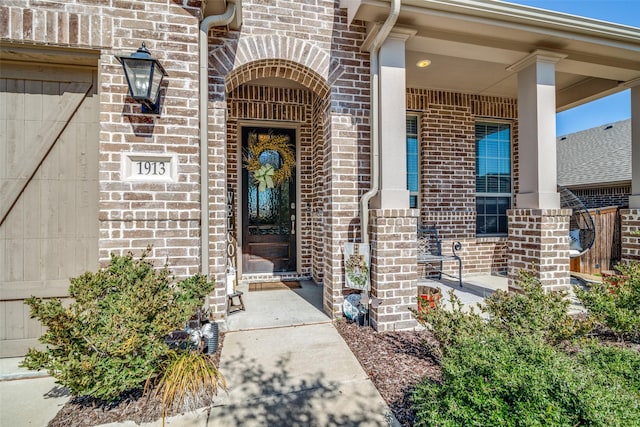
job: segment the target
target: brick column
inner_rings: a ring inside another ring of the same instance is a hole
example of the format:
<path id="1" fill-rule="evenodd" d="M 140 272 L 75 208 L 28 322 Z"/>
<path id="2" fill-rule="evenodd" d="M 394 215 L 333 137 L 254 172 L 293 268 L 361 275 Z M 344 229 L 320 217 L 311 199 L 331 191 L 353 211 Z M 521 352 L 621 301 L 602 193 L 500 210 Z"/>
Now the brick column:
<path id="1" fill-rule="evenodd" d="M 640 236 L 635 236 L 630 233 L 632 233 L 640 231 L 640 209 L 623 209 L 621 212 L 621 230 L 622 250 L 621 257 L 622 261 L 628 262 L 632 260 L 640 261 Z"/>
<path id="2" fill-rule="evenodd" d="M 570 285 L 569 242 L 569 219 L 572 211 L 568 209 L 513 209 L 508 211 L 509 227 L 508 245 L 510 254 L 508 262 L 508 280 L 509 288 L 513 289 L 520 270 L 527 270 L 533 272 L 547 290 L 567 289 Z"/>
<path id="3" fill-rule="evenodd" d="M 324 222 L 323 285 L 323 306 L 325 313 L 333 317 L 342 315 L 344 275 L 343 246 L 345 242 L 352 241 L 358 229 L 353 227 L 358 218 L 359 183 L 352 178 L 359 174 L 358 163 L 359 140 L 358 135 L 361 124 L 352 114 L 331 113 L 326 115 L 325 142 L 327 149 L 323 161 L 323 169 L 322 182 L 315 190 L 322 200 Z"/>
<path id="4" fill-rule="evenodd" d="M 416 322 L 408 308 L 416 307 L 417 289 L 417 256 L 416 235 L 418 210 L 412 209 L 390 209 L 386 210 L 372 210 L 370 216 L 371 228 L 371 267 L 372 295 L 383 300 L 377 309 L 371 308 L 371 317 L 372 325 L 376 330 L 381 331 L 411 328 L 416 326 Z"/>
<path id="5" fill-rule="evenodd" d="M 226 252 L 226 189 L 226 102 L 218 101 L 209 105 L 209 124 L 208 135 L 209 139 L 208 150 L 209 176 L 208 180 L 209 184 L 209 219 L 203 219 L 203 224 L 206 229 L 202 232 L 208 232 L 209 236 L 208 253 L 202 254 L 203 257 L 208 257 L 209 261 L 208 273 L 210 280 L 215 280 L 215 288 L 209 296 L 210 309 L 217 320 L 226 316 L 226 269 L 227 263 Z"/>

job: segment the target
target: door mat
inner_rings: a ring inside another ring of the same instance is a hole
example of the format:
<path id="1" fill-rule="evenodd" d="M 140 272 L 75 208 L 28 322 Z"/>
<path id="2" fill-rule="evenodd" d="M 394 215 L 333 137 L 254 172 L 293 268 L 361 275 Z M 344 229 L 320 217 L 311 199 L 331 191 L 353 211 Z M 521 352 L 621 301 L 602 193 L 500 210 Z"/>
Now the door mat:
<path id="1" fill-rule="evenodd" d="M 281 281 L 276 282 L 269 282 L 249 283 L 249 291 L 258 291 L 281 290 L 288 290 L 292 289 L 301 288 L 300 282 L 296 281 L 287 281 L 285 282 Z"/>

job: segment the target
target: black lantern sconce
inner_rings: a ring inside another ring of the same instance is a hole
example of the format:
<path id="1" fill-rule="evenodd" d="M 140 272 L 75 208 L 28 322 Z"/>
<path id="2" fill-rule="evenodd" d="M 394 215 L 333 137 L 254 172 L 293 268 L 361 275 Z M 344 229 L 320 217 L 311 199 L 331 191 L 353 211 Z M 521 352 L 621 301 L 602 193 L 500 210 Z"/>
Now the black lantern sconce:
<path id="1" fill-rule="evenodd" d="M 159 107 L 159 93 L 164 76 L 168 75 L 157 59 L 152 58 L 144 43 L 135 53 L 130 56 L 115 56 L 123 67 L 131 95 L 134 99 L 142 104 L 142 113 L 149 114 L 160 114 Z"/>

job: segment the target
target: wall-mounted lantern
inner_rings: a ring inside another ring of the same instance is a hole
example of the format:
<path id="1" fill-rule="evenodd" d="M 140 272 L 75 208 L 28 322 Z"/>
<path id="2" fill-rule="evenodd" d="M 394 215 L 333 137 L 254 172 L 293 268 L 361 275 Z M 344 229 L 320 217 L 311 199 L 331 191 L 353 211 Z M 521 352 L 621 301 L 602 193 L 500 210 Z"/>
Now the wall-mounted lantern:
<path id="1" fill-rule="evenodd" d="M 151 57 L 150 53 L 143 42 L 142 46 L 134 53 L 130 56 L 115 56 L 123 67 L 131 95 L 134 99 L 142 104 L 142 112 L 149 114 L 159 114 L 159 92 L 163 78 L 167 73 L 157 59 Z"/>

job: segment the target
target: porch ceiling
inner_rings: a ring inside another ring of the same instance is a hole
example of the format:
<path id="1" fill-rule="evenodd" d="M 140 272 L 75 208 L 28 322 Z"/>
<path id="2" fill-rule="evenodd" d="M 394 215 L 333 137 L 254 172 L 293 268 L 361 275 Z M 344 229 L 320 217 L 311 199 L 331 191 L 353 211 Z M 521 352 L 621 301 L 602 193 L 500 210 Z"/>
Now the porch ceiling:
<path id="1" fill-rule="evenodd" d="M 557 52 L 568 56 L 556 65 L 557 108 L 560 111 L 625 89 L 640 79 L 640 29 L 632 27 L 492 0 L 402 0 L 402 9 L 396 26 L 417 30 L 417 34 L 406 42 L 407 85 L 411 87 L 440 89 L 485 95 L 517 97 L 517 73 L 506 69 L 537 49 Z M 390 0 L 342 0 L 341 6 L 347 8 L 349 19 L 366 21 L 370 32 L 387 17 Z M 428 68 L 417 68 L 416 61 L 427 58 L 432 61 Z"/>

